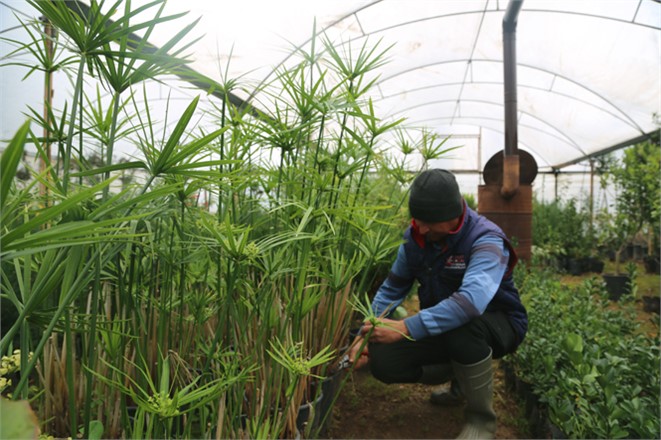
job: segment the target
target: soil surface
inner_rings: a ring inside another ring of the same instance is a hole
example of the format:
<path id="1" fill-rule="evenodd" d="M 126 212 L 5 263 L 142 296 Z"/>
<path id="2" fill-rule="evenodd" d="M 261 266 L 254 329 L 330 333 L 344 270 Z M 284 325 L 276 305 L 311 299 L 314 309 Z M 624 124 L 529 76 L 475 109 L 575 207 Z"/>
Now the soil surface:
<path id="1" fill-rule="evenodd" d="M 333 408 L 333 415 L 327 437 L 335 439 L 454 439 L 459 433 L 463 425 L 463 407 L 442 407 L 431 404 L 428 397 L 435 386 L 416 384 L 384 384 L 373 378 L 367 368 L 353 373 L 345 385 Z M 525 439 L 530 438 L 523 416 L 523 411 L 513 395 L 506 391 L 502 370 L 497 367 L 499 361 L 494 361 L 494 408 L 498 416 L 497 439 Z"/>

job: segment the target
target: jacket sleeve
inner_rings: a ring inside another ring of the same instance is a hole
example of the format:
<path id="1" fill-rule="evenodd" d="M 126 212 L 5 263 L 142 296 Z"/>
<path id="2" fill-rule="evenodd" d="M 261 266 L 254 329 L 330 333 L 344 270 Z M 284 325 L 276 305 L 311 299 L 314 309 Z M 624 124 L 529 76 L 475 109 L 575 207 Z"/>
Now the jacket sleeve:
<path id="1" fill-rule="evenodd" d="M 421 311 L 417 314 L 404 320 L 412 339 L 419 339 L 443 333 L 463 325 L 484 312 L 496 293 L 507 269 L 509 252 L 503 240 L 496 236 L 486 236 L 476 240 L 471 251 L 471 257 L 460 288 L 448 298 L 431 307 Z"/>
<path id="2" fill-rule="evenodd" d="M 386 311 L 386 316 L 393 312 L 404 300 L 412 287 L 414 279 L 408 267 L 405 253 L 403 245 L 400 245 L 396 259 L 387 278 L 386 278 L 377 291 L 372 303 L 372 309 L 377 316 L 379 316 Z"/>

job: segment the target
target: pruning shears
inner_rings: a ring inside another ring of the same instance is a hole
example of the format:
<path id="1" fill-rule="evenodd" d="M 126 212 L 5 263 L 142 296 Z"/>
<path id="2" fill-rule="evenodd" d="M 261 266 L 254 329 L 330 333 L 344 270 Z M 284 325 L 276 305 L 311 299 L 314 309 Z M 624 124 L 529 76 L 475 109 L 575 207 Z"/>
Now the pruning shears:
<path id="1" fill-rule="evenodd" d="M 337 365 L 337 371 L 347 370 L 348 369 L 352 367 L 354 363 L 353 362 L 349 356 L 348 352 L 340 359 Z M 369 355 L 365 354 L 363 355 L 367 356 Z"/>
<path id="2" fill-rule="evenodd" d="M 352 363 L 348 354 L 345 354 L 341 359 L 338 364 L 337 369 L 339 371 L 347 369 L 351 367 Z"/>

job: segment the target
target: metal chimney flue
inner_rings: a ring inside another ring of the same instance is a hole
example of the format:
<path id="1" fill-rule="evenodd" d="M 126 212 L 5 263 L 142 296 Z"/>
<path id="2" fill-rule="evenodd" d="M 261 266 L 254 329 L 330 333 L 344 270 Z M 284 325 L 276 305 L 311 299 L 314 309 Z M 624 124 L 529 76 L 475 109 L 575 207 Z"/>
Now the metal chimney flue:
<path id="1" fill-rule="evenodd" d="M 478 185 L 478 212 L 500 226 L 514 246 L 516 255 L 520 260 L 530 262 L 532 255 L 532 184 L 537 172 L 537 165 L 532 155 L 524 150 L 518 150 L 517 120 L 516 40 L 515 35 L 518 14 L 521 9 L 523 0 L 510 0 L 503 19 L 503 43 L 505 130 L 505 146 L 487 161 L 483 172 L 484 185 Z"/>
<path id="2" fill-rule="evenodd" d="M 511 198 L 517 193 L 520 179 L 520 162 L 518 152 L 517 111 L 516 42 L 516 30 L 518 14 L 522 6 L 523 0 L 510 0 L 503 19 L 503 55 L 504 77 L 504 106 L 505 140 L 503 163 L 503 183 L 500 194 L 505 198 Z"/>

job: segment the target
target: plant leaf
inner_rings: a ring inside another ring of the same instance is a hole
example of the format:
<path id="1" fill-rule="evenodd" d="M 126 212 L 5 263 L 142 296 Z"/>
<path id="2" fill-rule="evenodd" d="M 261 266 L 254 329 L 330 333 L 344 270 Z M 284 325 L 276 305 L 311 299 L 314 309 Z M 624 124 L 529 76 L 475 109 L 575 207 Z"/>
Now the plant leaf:
<path id="1" fill-rule="evenodd" d="M 4 210 L 6 199 L 20 161 L 22 157 L 27 136 L 29 129 L 30 122 L 26 121 L 19 129 L 14 136 L 0 158 L 0 209 Z"/>

